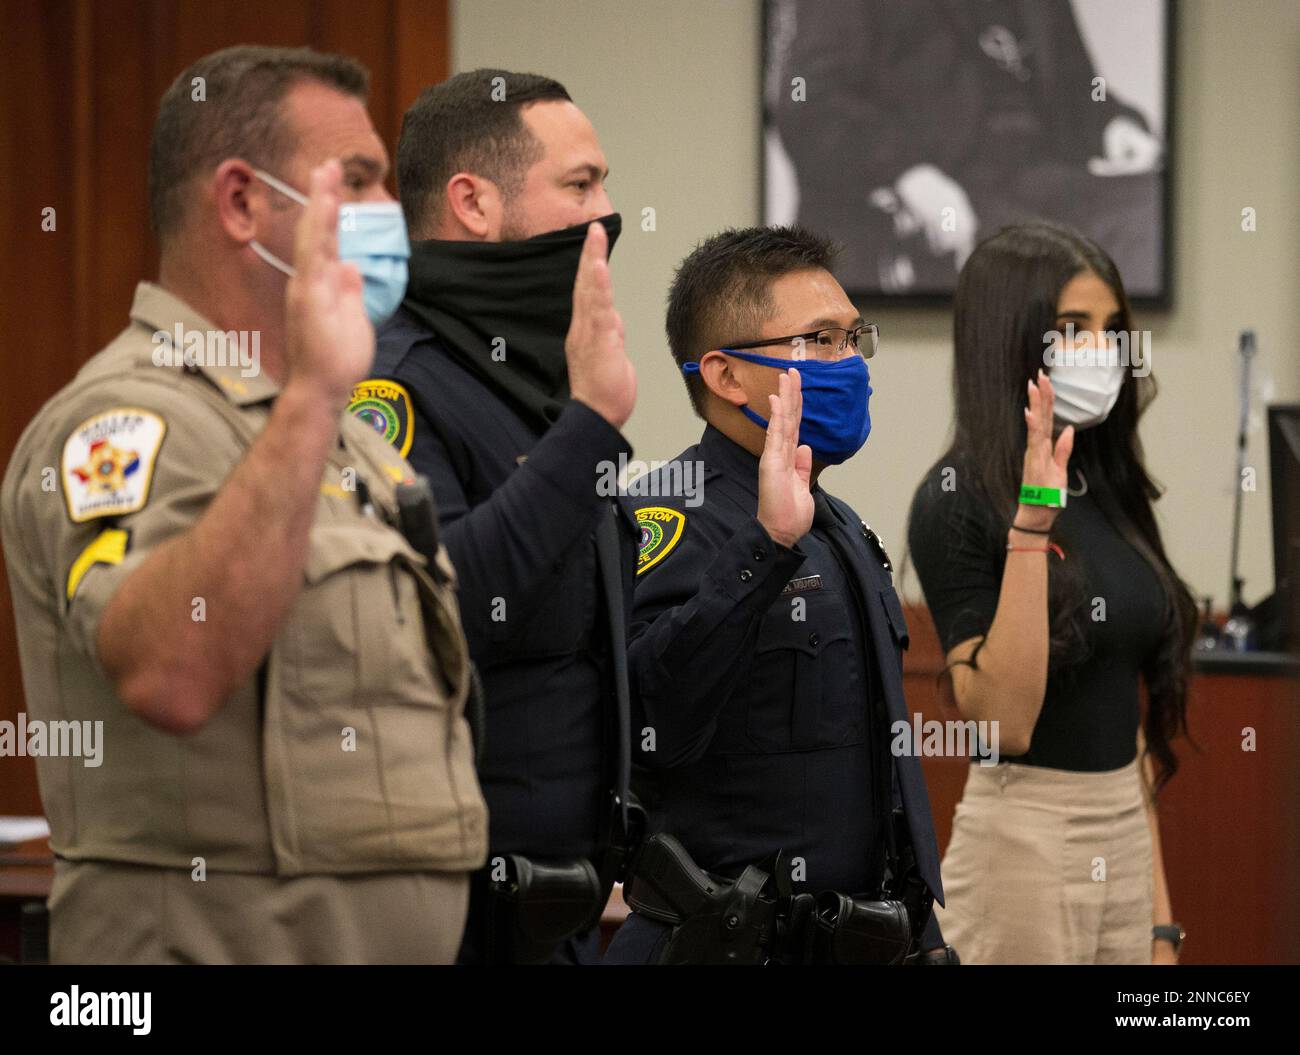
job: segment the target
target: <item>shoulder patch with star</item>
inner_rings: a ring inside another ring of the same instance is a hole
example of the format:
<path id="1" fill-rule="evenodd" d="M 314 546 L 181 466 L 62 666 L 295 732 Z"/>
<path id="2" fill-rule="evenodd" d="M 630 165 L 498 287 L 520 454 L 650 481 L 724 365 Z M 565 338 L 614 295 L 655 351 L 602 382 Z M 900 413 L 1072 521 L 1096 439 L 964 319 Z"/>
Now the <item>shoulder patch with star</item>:
<path id="1" fill-rule="evenodd" d="M 69 517 L 75 523 L 136 512 L 146 506 L 156 459 L 166 432 L 166 423 L 160 415 L 140 408 L 117 407 L 96 415 L 79 424 L 65 440 L 61 460 L 61 478 Z"/>
<path id="2" fill-rule="evenodd" d="M 637 575 L 644 573 L 664 559 L 682 538 L 686 519 L 683 513 L 666 507 L 651 506 L 637 509 L 635 515 L 640 534 L 637 565 Z"/>
<path id="3" fill-rule="evenodd" d="M 413 438 L 413 415 L 411 398 L 405 387 L 396 382 L 382 379 L 369 379 L 356 385 L 347 410 L 372 427 L 378 435 L 395 448 L 403 458 L 409 453 Z"/>

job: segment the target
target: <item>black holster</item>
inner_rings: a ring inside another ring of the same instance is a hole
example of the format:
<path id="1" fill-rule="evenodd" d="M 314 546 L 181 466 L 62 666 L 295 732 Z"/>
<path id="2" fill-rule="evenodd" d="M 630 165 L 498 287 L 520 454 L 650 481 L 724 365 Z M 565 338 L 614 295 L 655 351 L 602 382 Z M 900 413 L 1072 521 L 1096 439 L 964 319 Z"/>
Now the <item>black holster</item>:
<path id="1" fill-rule="evenodd" d="M 599 923 L 600 915 L 608 901 L 614 885 L 625 881 L 642 847 L 648 822 L 646 811 L 635 794 L 629 791 L 626 810 L 615 793 L 611 796 L 610 807 L 603 837 L 598 870 L 601 892 L 600 904 L 588 925 L 594 926 Z"/>
<path id="2" fill-rule="evenodd" d="M 629 907 L 648 918 L 673 926 L 671 934 L 657 961 L 661 964 L 764 964 L 771 958 L 776 936 L 778 900 L 774 882 L 769 873 L 751 864 L 736 881 L 719 878 L 699 868 L 673 836 L 659 833 L 644 841 L 624 895 Z"/>
<path id="3" fill-rule="evenodd" d="M 899 848 L 896 856 L 891 856 L 885 883 L 885 897 L 903 902 L 911 922 L 911 928 L 913 963 L 924 930 L 932 912 L 933 896 L 920 872 L 907 830 L 905 816 L 901 808 L 895 808 L 890 821 L 894 825 L 895 843 Z"/>
<path id="4" fill-rule="evenodd" d="M 635 797 L 630 795 L 626 815 L 619 802 L 613 802 L 601 853 L 599 869 L 585 857 L 570 861 L 543 861 L 518 855 L 490 855 L 488 867 L 475 874 L 485 904 L 483 940 L 487 964 L 545 964 L 563 941 L 598 925 L 614 883 L 623 879 L 627 866 L 638 850 L 645 825 L 645 814 Z M 504 878 L 492 877 L 504 867 Z"/>
<path id="5" fill-rule="evenodd" d="M 831 891 L 819 894 L 805 928 L 806 963 L 819 964 L 901 965 L 912 947 L 912 927 L 907 908 L 901 901 L 857 898 Z"/>
<path id="6" fill-rule="evenodd" d="M 736 880 L 723 879 L 699 868 L 676 838 L 660 833 L 645 840 L 624 894 L 629 906 L 643 916 L 673 927 L 656 963 L 665 964 L 901 964 L 912 948 L 914 925 L 908 908 L 901 900 L 856 898 L 835 892 L 791 894 L 780 853 L 759 865 L 749 865 Z"/>
<path id="7" fill-rule="evenodd" d="M 475 876 L 486 888 L 484 923 L 485 959 L 488 964 L 544 964 L 550 960 L 560 943 L 584 929 L 594 914 L 598 918 L 602 906 L 600 881 L 593 864 L 584 858 L 571 861 L 541 861 L 517 855 L 491 857 L 487 868 Z M 493 878 L 493 873 L 503 868 L 505 878 Z"/>

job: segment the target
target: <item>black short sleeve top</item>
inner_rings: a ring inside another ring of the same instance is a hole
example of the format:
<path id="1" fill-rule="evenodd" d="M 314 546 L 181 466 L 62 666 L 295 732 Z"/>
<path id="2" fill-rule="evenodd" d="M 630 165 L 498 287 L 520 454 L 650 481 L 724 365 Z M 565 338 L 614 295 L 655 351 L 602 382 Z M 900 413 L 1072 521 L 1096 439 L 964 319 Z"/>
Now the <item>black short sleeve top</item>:
<path id="1" fill-rule="evenodd" d="M 1043 705 L 1028 752 L 1009 761 L 1075 771 L 1104 771 L 1121 768 L 1134 759 L 1139 715 L 1139 680 L 1142 668 L 1160 642 L 1164 599 L 1155 571 L 1106 516 L 1093 493 L 1071 494 L 1052 534 L 1069 560 L 1078 562 L 1085 591 L 1083 661 L 1050 672 Z M 945 653 L 964 640 L 987 633 L 996 612 L 1007 553 L 1007 538 L 988 509 L 960 484 L 960 474 L 941 465 L 932 470 L 914 495 L 909 526 L 909 549 Z M 1016 553 L 1015 560 L 1058 560 L 1055 556 Z M 1072 488 L 1082 490 L 1082 478 L 1071 472 Z"/>

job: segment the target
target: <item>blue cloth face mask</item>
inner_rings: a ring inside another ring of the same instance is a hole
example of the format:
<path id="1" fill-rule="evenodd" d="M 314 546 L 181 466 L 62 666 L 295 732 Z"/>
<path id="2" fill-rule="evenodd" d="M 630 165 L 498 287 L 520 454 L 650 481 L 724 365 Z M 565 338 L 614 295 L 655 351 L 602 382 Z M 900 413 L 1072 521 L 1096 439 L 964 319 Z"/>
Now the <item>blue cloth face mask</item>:
<path id="1" fill-rule="evenodd" d="M 373 325 L 379 325 L 394 313 L 404 297 L 407 285 L 410 249 L 404 217 L 399 202 L 364 202 L 343 204 L 340 208 L 338 234 L 339 258 L 357 267 L 363 281 L 363 296 L 366 313 Z M 295 189 L 266 172 L 254 169 L 256 177 L 303 206 L 307 205 L 307 198 Z M 269 264 L 292 278 L 296 270 L 274 255 L 254 239 L 249 247 Z"/>
<path id="2" fill-rule="evenodd" d="M 866 442 L 871 428 L 869 400 L 871 391 L 867 361 L 855 354 L 836 362 L 813 360 L 787 360 L 721 348 L 722 353 L 750 362 L 783 370 L 793 367 L 800 373 L 803 405 L 798 441 L 811 447 L 814 460 L 826 464 L 839 464 L 856 454 Z M 739 409 L 751 420 L 766 430 L 769 422 L 743 404 Z M 683 374 L 699 373 L 699 363 L 689 362 L 682 365 Z"/>

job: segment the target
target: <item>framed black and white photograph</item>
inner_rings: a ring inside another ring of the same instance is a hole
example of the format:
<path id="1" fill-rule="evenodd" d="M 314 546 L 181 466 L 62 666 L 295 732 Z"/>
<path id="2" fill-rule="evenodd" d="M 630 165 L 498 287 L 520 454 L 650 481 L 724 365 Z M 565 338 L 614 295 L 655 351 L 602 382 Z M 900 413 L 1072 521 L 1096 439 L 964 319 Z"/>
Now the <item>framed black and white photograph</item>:
<path id="1" fill-rule="evenodd" d="M 1173 16 L 1170 0 L 768 0 L 765 11 L 764 222 L 798 223 L 834 238 L 843 248 L 836 275 L 852 296 L 937 304 L 951 296 L 958 272 L 975 245 L 1007 224 L 1035 217 L 1070 225 L 1097 241 L 1116 260 L 1131 299 L 1146 306 L 1168 306 L 1170 294 L 1170 134 Z"/>

